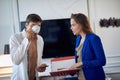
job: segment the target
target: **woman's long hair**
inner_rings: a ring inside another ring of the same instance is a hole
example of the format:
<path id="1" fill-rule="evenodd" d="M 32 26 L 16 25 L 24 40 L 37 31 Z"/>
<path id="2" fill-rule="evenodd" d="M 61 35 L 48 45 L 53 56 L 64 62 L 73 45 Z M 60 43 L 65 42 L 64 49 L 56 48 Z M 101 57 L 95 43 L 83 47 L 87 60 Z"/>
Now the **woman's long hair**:
<path id="1" fill-rule="evenodd" d="M 87 17 L 83 14 L 81 13 L 77 13 L 79 14 L 71 14 L 71 19 L 74 19 L 76 23 L 80 24 L 81 25 L 82 25 L 83 32 L 87 34 L 89 33 L 93 33 L 92 28 L 91 30 L 90 24 Z"/>

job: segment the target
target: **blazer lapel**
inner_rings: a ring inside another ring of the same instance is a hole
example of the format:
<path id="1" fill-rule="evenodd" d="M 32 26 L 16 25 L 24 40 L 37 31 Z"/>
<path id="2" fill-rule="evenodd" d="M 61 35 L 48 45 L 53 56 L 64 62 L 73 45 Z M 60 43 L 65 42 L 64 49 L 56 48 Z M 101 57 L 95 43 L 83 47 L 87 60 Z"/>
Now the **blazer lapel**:
<path id="1" fill-rule="evenodd" d="M 85 40 L 83 44 L 82 53 L 82 60 L 85 56 L 86 46 L 88 42 L 88 34 L 86 34 Z"/>

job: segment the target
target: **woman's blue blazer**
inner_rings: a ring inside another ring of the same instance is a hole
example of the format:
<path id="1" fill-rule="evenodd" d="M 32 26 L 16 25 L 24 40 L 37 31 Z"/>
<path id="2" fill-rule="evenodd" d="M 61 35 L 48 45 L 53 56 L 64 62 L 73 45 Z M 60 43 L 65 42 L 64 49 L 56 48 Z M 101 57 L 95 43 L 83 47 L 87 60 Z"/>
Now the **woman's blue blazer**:
<path id="1" fill-rule="evenodd" d="M 83 65 L 82 67 L 84 75 L 86 80 L 105 80 L 105 74 L 103 68 L 103 67 L 106 63 L 106 60 L 102 44 L 100 39 L 99 36 L 95 35 L 97 34 L 91 33 L 93 34 L 87 34 L 85 38 L 85 40 L 83 44 L 82 53 L 82 61 Z M 76 41 L 76 48 L 79 44 L 81 39 L 81 36 L 77 36 Z M 77 56 L 75 53 L 76 60 L 77 62 Z"/>

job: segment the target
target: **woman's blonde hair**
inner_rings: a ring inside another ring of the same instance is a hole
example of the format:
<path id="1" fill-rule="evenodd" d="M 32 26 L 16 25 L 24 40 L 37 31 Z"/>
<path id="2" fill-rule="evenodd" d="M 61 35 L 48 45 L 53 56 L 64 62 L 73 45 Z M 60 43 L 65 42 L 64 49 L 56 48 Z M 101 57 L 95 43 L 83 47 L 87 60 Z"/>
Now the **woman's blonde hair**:
<path id="1" fill-rule="evenodd" d="M 91 30 L 90 24 L 88 19 L 84 14 L 80 13 L 76 14 L 71 14 L 71 19 L 74 19 L 76 23 L 83 25 L 82 26 L 83 32 L 86 33 L 93 33 L 92 28 Z"/>

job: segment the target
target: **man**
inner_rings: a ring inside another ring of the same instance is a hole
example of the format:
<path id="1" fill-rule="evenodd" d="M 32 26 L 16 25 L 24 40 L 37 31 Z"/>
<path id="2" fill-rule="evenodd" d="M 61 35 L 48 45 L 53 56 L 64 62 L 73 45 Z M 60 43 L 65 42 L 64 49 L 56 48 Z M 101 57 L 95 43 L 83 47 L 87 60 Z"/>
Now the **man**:
<path id="1" fill-rule="evenodd" d="M 38 34 L 40 30 L 40 25 L 41 27 L 42 20 L 39 15 L 35 14 L 29 14 L 26 19 L 25 29 L 23 31 L 13 35 L 13 37 L 12 35 L 9 42 L 10 46 L 10 49 L 11 59 L 13 63 L 13 73 L 11 79 L 12 80 L 38 80 L 38 72 L 42 72 L 45 71 L 47 65 L 45 64 L 41 64 L 43 48 L 44 43 L 42 37 L 39 35 Z"/>

